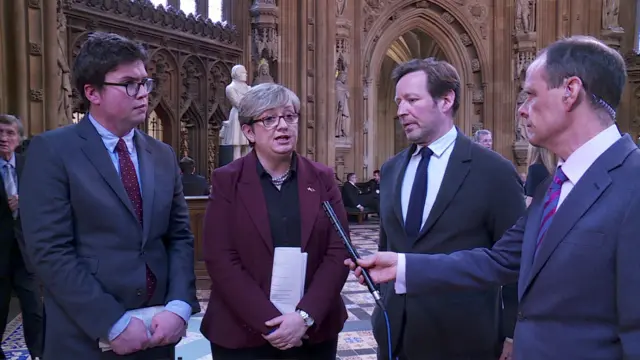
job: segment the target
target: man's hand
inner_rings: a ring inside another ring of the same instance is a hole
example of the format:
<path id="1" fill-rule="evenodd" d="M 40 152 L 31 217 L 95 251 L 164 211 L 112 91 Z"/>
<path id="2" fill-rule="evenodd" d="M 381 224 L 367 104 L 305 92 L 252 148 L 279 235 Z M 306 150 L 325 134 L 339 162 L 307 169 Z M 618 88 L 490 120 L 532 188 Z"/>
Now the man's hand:
<path id="1" fill-rule="evenodd" d="M 132 317 L 128 325 L 123 332 L 112 341 L 110 343 L 111 347 L 116 354 L 121 355 L 125 355 L 140 351 L 147 349 L 149 343 L 149 339 L 147 334 L 147 330 L 142 320 Z"/>
<path id="2" fill-rule="evenodd" d="M 186 335 L 186 331 L 187 325 L 181 317 L 172 312 L 165 310 L 155 315 L 152 319 L 150 331 L 152 335 L 149 346 L 152 347 L 174 344 L 181 340 L 182 337 Z"/>
<path id="3" fill-rule="evenodd" d="M 18 195 L 15 195 L 9 198 L 8 197 L 8 201 L 9 207 L 12 212 L 18 209 L 19 205 L 19 199 Z"/>
<path id="4" fill-rule="evenodd" d="M 264 338 L 271 343 L 271 345 L 281 350 L 285 350 L 302 345 L 301 339 L 305 335 L 307 328 L 301 315 L 295 312 L 282 315 L 270 320 L 265 323 L 267 327 L 279 327 L 275 331 L 267 335 L 263 335 Z"/>
<path id="5" fill-rule="evenodd" d="M 508 338 L 504 341 L 502 353 L 499 359 L 500 360 L 512 360 L 513 342 L 514 341 Z"/>
<path id="6" fill-rule="evenodd" d="M 374 283 L 383 283 L 395 280 L 397 270 L 398 254 L 390 252 L 379 252 L 374 255 L 369 256 L 358 260 L 356 266 L 351 259 L 344 260 L 344 264 L 348 266 L 353 271 L 358 278 L 360 283 L 364 285 L 364 278 L 362 275 L 362 268 L 367 269 Z"/>

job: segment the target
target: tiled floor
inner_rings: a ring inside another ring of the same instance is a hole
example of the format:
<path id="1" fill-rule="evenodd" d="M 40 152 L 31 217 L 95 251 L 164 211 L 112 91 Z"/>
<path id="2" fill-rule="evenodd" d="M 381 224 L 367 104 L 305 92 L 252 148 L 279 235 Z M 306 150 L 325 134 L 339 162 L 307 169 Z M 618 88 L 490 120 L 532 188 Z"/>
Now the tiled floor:
<path id="1" fill-rule="evenodd" d="M 348 311 L 349 317 L 343 331 L 340 335 L 338 349 L 338 360 L 375 360 L 376 343 L 371 332 L 370 317 L 374 307 L 374 301 L 366 289 L 358 284 L 354 276 L 350 274 L 349 278 L 342 291 L 342 295 Z M 200 334 L 199 329 L 203 313 L 199 313 L 190 320 L 187 338 L 178 345 L 176 355 L 184 360 L 205 360 L 212 359 L 208 341 Z M 25 360 L 30 359 L 27 352 L 22 335 L 21 317 L 19 315 L 8 324 L 3 338 L 2 347 L 8 360 Z M 375 252 L 377 248 L 378 225 L 354 225 L 351 229 L 352 241 L 362 256 Z M 209 290 L 198 290 L 198 296 L 205 311 Z"/>

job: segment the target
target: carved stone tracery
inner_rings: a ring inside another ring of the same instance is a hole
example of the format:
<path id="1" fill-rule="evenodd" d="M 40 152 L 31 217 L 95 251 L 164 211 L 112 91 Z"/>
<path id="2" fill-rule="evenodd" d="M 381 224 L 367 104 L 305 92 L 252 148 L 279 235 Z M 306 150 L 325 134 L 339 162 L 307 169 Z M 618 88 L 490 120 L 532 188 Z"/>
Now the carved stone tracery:
<path id="1" fill-rule="evenodd" d="M 254 75 L 254 79 L 260 75 L 257 71 L 262 60 L 267 61 L 271 77 L 277 80 L 277 75 L 276 71 L 279 58 L 279 37 L 278 32 L 279 10 L 274 0 L 254 0 L 250 10 L 251 20 L 251 40 L 252 44 L 251 57 L 253 63 Z"/>
<path id="2" fill-rule="evenodd" d="M 218 148 L 220 125 L 228 116 L 230 108 L 224 93 L 224 88 L 230 79 L 230 67 L 240 60 L 241 50 L 237 45 L 238 34 L 233 27 L 183 13 L 172 8 L 160 6 L 156 7 L 147 0 L 61 0 L 68 2 L 65 6 L 70 54 L 69 63 L 73 61 L 87 36 L 89 25 L 100 31 L 111 31 L 145 43 L 149 53 L 147 72 L 156 82 L 149 99 L 149 112 L 155 111 L 161 125 L 162 140 L 174 148 L 177 156 L 188 156 L 196 160 L 196 172 L 209 177 L 212 169 L 218 165 Z M 78 93 L 74 91 L 74 112 L 85 112 Z M 150 127 L 148 123 L 141 127 L 146 132 Z"/>

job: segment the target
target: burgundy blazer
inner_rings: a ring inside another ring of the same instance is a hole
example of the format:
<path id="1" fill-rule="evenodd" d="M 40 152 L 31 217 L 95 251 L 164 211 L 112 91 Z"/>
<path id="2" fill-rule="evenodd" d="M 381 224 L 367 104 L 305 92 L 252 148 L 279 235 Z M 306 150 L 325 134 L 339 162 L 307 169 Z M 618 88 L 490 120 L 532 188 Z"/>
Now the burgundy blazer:
<path id="1" fill-rule="evenodd" d="M 224 347 L 235 349 L 265 345 L 267 342 L 261 335 L 269 332 L 265 322 L 282 314 L 269 300 L 274 251 L 265 199 L 257 170 L 257 158 L 254 152 L 213 171 L 211 178 L 212 188 L 205 216 L 203 244 L 203 255 L 212 283 L 211 295 L 200 330 L 211 343 Z M 347 218 L 339 190 L 334 180 L 334 172 L 328 167 L 297 155 L 297 176 L 298 183 L 302 237 L 301 242 L 302 251 L 308 253 L 305 293 L 298 306 L 314 319 L 315 323 L 307 332 L 310 344 L 337 338 L 348 316 L 340 294 L 348 275 L 348 269 L 342 262 L 349 256 L 320 203 L 329 200 L 348 235 Z"/>

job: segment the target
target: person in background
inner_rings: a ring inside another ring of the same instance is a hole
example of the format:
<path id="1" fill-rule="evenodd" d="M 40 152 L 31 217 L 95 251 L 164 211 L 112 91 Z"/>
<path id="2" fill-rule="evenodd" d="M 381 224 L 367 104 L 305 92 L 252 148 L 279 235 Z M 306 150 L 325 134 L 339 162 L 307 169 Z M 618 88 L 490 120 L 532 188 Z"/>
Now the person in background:
<path id="1" fill-rule="evenodd" d="M 19 182 L 24 165 L 24 157 L 15 151 L 18 147 L 24 134 L 24 129 L 20 120 L 13 115 L 5 114 L 0 114 L 0 333 L 4 332 L 8 320 L 12 291 L 16 294 L 20 303 L 25 341 L 32 359 L 42 357 L 43 345 L 43 307 L 38 282 L 33 272 L 33 266 L 25 255 L 24 250 L 24 240 L 22 234 L 20 220 L 20 204 L 19 195 L 22 191 Z M 5 355 L 0 348 L 0 359 L 5 359 Z"/>
<path id="2" fill-rule="evenodd" d="M 238 359 L 299 359 L 336 360 L 338 336 L 348 316 L 340 294 L 349 273 L 342 263 L 349 255 L 322 207 L 322 201 L 329 201 L 345 231 L 349 231 L 344 207 L 332 169 L 308 159 L 295 152 L 299 128 L 300 99 L 290 90 L 278 84 L 266 83 L 252 87 L 240 102 L 239 113 L 242 131 L 254 149 L 249 154 L 213 171 L 211 177 L 212 189 L 206 211 L 203 241 L 203 255 L 212 283 L 210 299 L 200 330 L 211 343 L 213 358 L 217 360 Z M 304 292 L 294 311 L 282 313 L 270 300 L 272 270 L 275 252 L 281 247 L 299 248 L 308 255 Z"/>
<path id="3" fill-rule="evenodd" d="M 174 360 L 175 344 L 181 340 L 191 315 L 199 311 L 195 288 L 194 243 L 176 155 L 170 146 L 135 129 L 147 119 L 149 94 L 154 84 L 146 70 L 147 52 L 141 44 L 113 33 L 93 32 L 81 46 L 73 67 L 76 88 L 88 108 L 88 114 L 76 124 L 45 132 L 34 137 L 29 145 L 21 181 L 20 209 L 27 255 L 44 287 L 45 321 L 44 359 L 159 360 Z M 160 311 L 149 319 L 150 326 L 131 314 L 131 310 L 159 306 Z M 102 352 L 99 342 L 111 347 L 111 351 Z"/>
<path id="4" fill-rule="evenodd" d="M 357 185 L 357 177 L 355 173 L 349 173 L 347 176 L 347 180 L 342 187 L 342 196 L 344 203 L 345 209 L 349 211 L 373 211 L 377 214 L 379 211 L 379 203 L 375 197 L 376 193 L 363 193 Z"/>
<path id="5" fill-rule="evenodd" d="M 179 164 L 182 175 L 182 180 L 184 196 L 204 196 L 209 195 L 209 185 L 204 177 L 200 175 L 195 174 L 196 167 L 195 162 L 192 158 L 188 157 L 184 157 Z"/>
<path id="6" fill-rule="evenodd" d="M 544 148 L 535 146 L 530 144 L 528 152 L 528 169 L 524 186 L 526 198 L 527 206 L 530 204 L 537 188 L 541 184 L 550 176 L 548 175 L 555 173 L 558 162 L 556 155 Z"/>
<path id="7" fill-rule="evenodd" d="M 492 135 L 491 131 L 485 129 L 481 129 L 476 131 L 473 137 L 474 142 L 488 149 L 492 149 L 493 142 L 492 141 Z"/>

